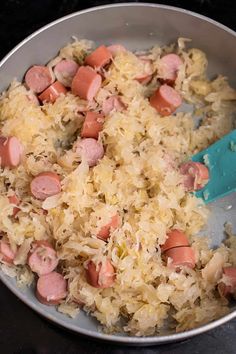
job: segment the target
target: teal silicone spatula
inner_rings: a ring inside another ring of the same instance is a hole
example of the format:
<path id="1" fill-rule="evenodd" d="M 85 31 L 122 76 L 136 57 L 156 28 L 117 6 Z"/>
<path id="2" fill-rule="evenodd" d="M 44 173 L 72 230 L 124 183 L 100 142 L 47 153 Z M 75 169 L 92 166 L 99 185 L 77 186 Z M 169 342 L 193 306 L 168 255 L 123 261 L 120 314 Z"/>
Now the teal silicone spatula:
<path id="1" fill-rule="evenodd" d="M 211 202 L 219 198 L 221 198 L 231 193 L 236 191 L 236 129 L 206 149 L 191 157 L 192 161 L 204 163 L 209 169 L 210 178 L 208 184 L 202 189 L 193 193 L 198 197 L 202 199 L 206 203 Z"/>

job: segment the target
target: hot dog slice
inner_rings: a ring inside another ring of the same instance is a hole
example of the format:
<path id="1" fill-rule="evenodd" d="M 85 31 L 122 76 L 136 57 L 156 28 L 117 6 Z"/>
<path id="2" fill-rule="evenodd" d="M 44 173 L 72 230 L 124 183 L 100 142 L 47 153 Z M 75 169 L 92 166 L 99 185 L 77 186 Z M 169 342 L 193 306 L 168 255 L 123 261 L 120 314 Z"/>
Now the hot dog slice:
<path id="1" fill-rule="evenodd" d="M 102 106 L 102 110 L 105 115 L 108 115 L 110 112 L 115 111 L 121 111 L 126 108 L 120 97 L 116 95 L 115 95 L 108 98 L 104 101 Z"/>
<path id="2" fill-rule="evenodd" d="M 43 91 L 53 82 L 51 74 L 49 68 L 48 68 L 44 66 L 35 65 L 30 68 L 26 73 L 25 78 L 25 82 L 29 89 L 30 88 L 34 93 L 39 93 Z"/>
<path id="3" fill-rule="evenodd" d="M 99 132 L 102 130 L 104 121 L 104 117 L 103 115 L 96 112 L 89 111 L 86 115 L 82 128 L 81 133 L 81 137 L 84 138 L 91 138 L 98 139 Z"/>
<path id="4" fill-rule="evenodd" d="M 178 269 L 181 266 L 189 267 L 190 268 L 194 268 L 195 266 L 195 257 L 193 249 L 190 247 L 175 247 L 177 248 L 172 248 L 168 250 L 164 253 L 167 258 L 167 263 L 169 267 Z"/>
<path id="5" fill-rule="evenodd" d="M 59 176 L 56 173 L 49 171 L 45 172 L 43 172 L 34 177 L 30 185 L 31 192 L 34 197 L 41 200 L 44 200 L 49 197 L 57 194 L 60 193 L 61 189 L 61 185 Z"/>
<path id="6" fill-rule="evenodd" d="M 66 87 L 71 87 L 72 81 L 75 75 L 79 68 L 79 66 L 74 60 L 68 59 L 63 59 L 55 66 L 54 71 L 56 78 L 60 83 Z"/>
<path id="7" fill-rule="evenodd" d="M 199 162 L 196 162 L 190 161 L 186 163 L 184 163 L 180 166 L 180 170 L 181 174 L 183 174 L 184 178 L 183 180 L 184 186 L 187 191 L 192 191 L 201 189 L 208 183 L 209 179 L 209 171 L 207 167 L 203 164 Z"/>
<path id="8" fill-rule="evenodd" d="M 33 246 L 33 249 L 28 258 L 28 264 L 33 272 L 37 273 L 38 275 L 39 276 L 51 273 L 56 268 L 58 264 L 58 260 L 56 252 L 50 243 L 46 241 L 36 241 Z"/>
<path id="9" fill-rule="evenodd" d="M 182 99 L 179 93 L 174 89 L 170 86 L 169 86 L 165 84 L 159 87 L 150 99 L 150 103 L 152 107 L 154 107 L 157 111 L 159 113 L 163 116 L 167 116 L 172 114 L 182 103 Z"/>
<path id="10" fill-rule="evenodd" d="M 172 53 L 171 53 L 164 56 L 160 59 L 160 64 L 158 69 L 158 73 L 161 79 L 166 83 L 170 85 L 174 83 L 177 77 L 178 72 L 183 62 L 179 55 Z"/>
<path id="11" fill-rule="evenodd" d="M 144 64 L 144 69 L 142 73 L 135 78 L 137 81 L 144 85 L 149 83 L 151 81 L 153 74 L 152 62 L 151 60 L 141 56 L 139 56 L 139 60 Z"/>
<path id="12" fill-rule="evenodd" d="M 18 205 L 20 204 L 20 200 L 16 195 L 15 193 L 14 195 L 10 196 L 8 196 L 8 199 L 11 204 Z M 13 214 L 11 215 L 15 216 L 20 210 L 19 208 L 15 207 L 13 209 Z"/>
<path id="13" fill-rule="evenodd" d="M 111 52 L 113 58 L 118 54 L 122 52 L 126 52 L 126 48 L 123 45 L 119 44 L 113 44 L 115 45 L 111 45 L 106 48 L 110 51 L 110 54 Z"/>
<path id="14" fill-rule="evenodd" d="M 67 296 L 67 282 L 62 275 L 56 272 L 51 272 L 51 273 L 40 276 L 37 282 L 36 289 L 36 296 L 39 301 L 43 304 L 48 305 L 56 305 Z"/>
<path id="15" fill-rule="evenodd" d="M 95 50 L 85 58 L 85 64 L 86 64 L 93 67 L 95 69 L 100 69 L 110 62 L 111 58 L 112 60 L 112 55 L 108 48 L 103 45 L 102 45 Z"/>
<path id="16" fill-rule="evenodd" d="M 72 82 L 72 94 L 77 95 L 81 98 L 89 101 L 93 100 L 94 97 L 97 93 L 101 86 L 102 79 L 100 75 L 96 73 L 93 69 L 87 66 L 81 66 L 78 70 Z"/>
<path id="17" fill-rule="evenodd" d="M 23 148 L 21 144 L 17 138 L 13 136 L 11 137 L 6 137 L 0 136 L 0 163 L 1 167 L 7 167 L 11 168 L 16 167 L 20 164 L 22 156 Z"/>
<path id="18" fill-rule="evenodd" d="M 87 282 L 92 286 L 98 288 L 108 288 L 112 286 L 115 280 L 115 272 L 114 268 L 111 263 L 108 259 L 103 264 L 99 264 L 96 269 L 96 265 L 91 261 L 89 262 L 87 267 L 86 274 Z"/>
<path id="19" fill-rule="evenodd" d="M 183 232 L 179 230 L 174 229 L 167 233 L 168 238 L 165 243 L 165 244 L 161 246 L 162 253 L 172 248 L 184 246 L 189 246 L 188 238 L 187 237 Z"/>
<path id="20" fill-rule="evenodd" d="M 218 285 L 218 290 L 221 296 L 227 297 L 232 296 L 230 295 L 236 296 L 236 267 L 227 267 L 223 268 L 223 278 L 219 284 Z"/>
<path id="21" fill-rule="evenodd" d="M 99 231 L 97 235 L 97 237 L 101 239 L 106 240 L 109 238 L 110 234 L 111 231 L 117 229 L 119 226 L 120 219 L 118 214 L 115 215 L 111 217 L 111 221 L 107 224 L 102 227 Z"/>
<path id="22" fill-rule="evenodd" d="M 104 155 L 104 149 L 102 144 L 96 140 L 92 138 L 86 138 L 81 140 L 75 144 L 75 150 L 78 155 L 83 159 L 85 159 L 90 167 L 91 167 L 95 166 L 98 162 Z"/>
<path id="23" fill-rule="evenodd" d="M 51 85 L 38 96 L 41 102 L 49 102 L 54 103 L 58 97 L 62 94 L 64 94 L 64 96 L 67 92 L 67 89 L 58 81 L 56 81 Z"/>
<path id="24" fill-rule="evenodd" d="M 11 248 L 8 242 L 1 240 L 0 241 L 0 261 L 3 261 L 7 263 L 12 264 L 16 255 L 16 254 Z"/>

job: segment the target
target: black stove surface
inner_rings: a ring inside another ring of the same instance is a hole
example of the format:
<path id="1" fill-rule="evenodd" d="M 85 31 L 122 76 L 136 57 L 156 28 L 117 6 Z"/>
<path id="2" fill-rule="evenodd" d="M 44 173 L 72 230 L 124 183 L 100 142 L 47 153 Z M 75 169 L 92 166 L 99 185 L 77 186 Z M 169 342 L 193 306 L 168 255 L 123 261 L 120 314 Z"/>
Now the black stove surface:
<path id="1" fill-rule="evenodd" d="M 119 346 L 103 342 L 96 342 L 87 337 L 69 332 L 56 326 L 39 316 L 14 296 L 4 285 L 0 283 L 0 300 L 1 304 L 0 315 L 0 354 L 71 354 L 75 353 L 82 354 L 104 354 L 108 353 L 119 354 L 125 353 L 130 354 L 138 353 L 145 354 L 203 354 L 236 354 L 236 319 L 209 332 L 179 343 L 144 348 Z M 62 16 L 86 8 L 109 3 L 108 1 L 54 0 L 2 0 L 0 4 L 0 59 L 21 40 L 42 26 Z M 166 0 L 158 3 L 180 7 L 197 12 L 212 18 L 235 30 L 236 30 L 236 0 Z"/>

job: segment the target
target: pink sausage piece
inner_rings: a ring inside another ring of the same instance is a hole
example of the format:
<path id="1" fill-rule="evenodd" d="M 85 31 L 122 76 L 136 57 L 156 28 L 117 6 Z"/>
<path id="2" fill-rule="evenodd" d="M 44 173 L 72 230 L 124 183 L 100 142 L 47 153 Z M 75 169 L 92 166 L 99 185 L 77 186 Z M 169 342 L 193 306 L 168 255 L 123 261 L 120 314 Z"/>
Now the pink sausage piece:
<path id="1" fill-rule="evenodd" d="M 189 242 L 187 237 L 186 234 L 179 230 L 174 229 L 167 233 L 167 235 L 168 237 L 164 245 L 161 246 L 161 249 L 163 253 L 168 250 L 172 248 L 185 246 L 189 246 Z"/>
<path id="2" fill-rule="evenodd" d="M 71 87 L 72 81 L 75 75 L 79 68 L 79 66 L 74 60 L 68 59 L 63 59 L 56 65 L 54 69 L 54 73 L 56 77 L 57 80 L 66 87 Z"/>
<path id="3" fill-rule="evenodd" d="M 6 137 L 0 136 L 0 166 L 3 167 L 7 167 L 12 168 L 16 167 L 20 164 L 22 156 L 23 150 L 23 148 L 19 140 L 15 137 L 14 136 L 10 137 Z"/>
<path id="4" fill-rule="evenodd" d="M 81 140 L 75 144 L 75 150 L 78 155 L 83 159 L 84 158 L 87 162 L 90 167 L 91 167 L 95 166 L 104 155 L 104 149 L 102 144 L 95 139 L 91 138 L 86 138 Z"/>
<path id="5" fill-rule="evenodd" d="M 122 52 L 126 52 L 126 48 L 123 45 L 119 44 L 113 44 L 115 45 L 111 45 L 106 48 L 110 51 L 110 54 L 111 52 L 113 58 L 118 54 Z"/>
<path id="6" fill-rule="evenodd" d="M 174 268 L 178 270 L 179 267 L 182 266 L 193 268 L 195 267 L 195 257 L 193 249 L 190 247 L 175 247 L 177 248 L 172 248 L 168 250 L 165 252 L 165 256 L 171 260 L 172 261 L 167 263 L 170 268 Z"/>
<path id="7" fill-rule="evenodd" d="M 107 224 L 102 227 L 99 231 L 97 235 L 97 237 L 106 241 L 110 236 L 110 232 L 113 230 L 117 229 L 119 227 L 120 219 L 118 214 L 115 215 L 111 217 L 111 221 Z"/>
<path id="8" fill-rule="evenodd" d="M 51 273 L 56 268 L 58 264 L 58 260 L 56 252 L 50 243 L 46 241 L 37 241 L 33 243 L 33 248 L 31 252 L 28 257 L 28 264 L 33 272 L 37 273 L 38 275 L 39 276 Z"/>
<path id="9" fill-rule="evenodd" d="M 14 195 L 10 196 L 8 196 L 9 203 L 16 205 L 16 206 L 20 204 L 20 200 L 16 195 L 15 193 Z M 15 207 L 13 209 L 13 214 L 11 215 L 15 216 L 16 216 L 16 215 L 20 210 L 19 208 Z"/>
<path id="10" fill-rule="evenodd" d="M 101 75 L 97 74 L 91 67 L 87 66 L 81 66 L 78 70 L 76 74 L 73 79 L 71 87 L 72 89 L 72 94 L 77 95 L 81 98 L 90 101 L 92 101 L 94 97 L 97 93 L 101 86 L 102 80 L 102 79 Z"/>
<path id="11" fill-rule="evenodd" d="M 236 296 L 236 267 L 226 267 L 224 268 L 223 269 L 223 273 L 226 283 L 222 281 L 218 284 L 218 290 L 221 296 L 225 297 Z"/>
<path id="12" fill-rule="evenodd" d="M 102 45 L 95 50 L 85 58 L 85 64 L 91 66 L 95 69 L 97 69 L 99 70 L 111 61 L 112 57 L 112 55 L 108 48 L 103 45 Z"/>
<path id="13" fill-rule="evenodd" d="M 120 97 L 116 95 L 115 95 L 108 98 L 103 102 L 102 106 L 102 110 L 105 115 L 108 115 L 110 112 L 115 111 L 121 111 L 125 109 L 125 106 Z"/>
<path id="14" fill-rule="evenodd" d="M 28 88 L 32 90 L 33 92 L 38 93 L 39 93 L 45 90 L 53 81 L 49 68 L 48 68 L 44 66 L 35 65 L 30 68 L 26 73 L 25 78 L 25 82 Z"/>
<path id="15" fill-rule="evenodd" d="M 88 264 L 87 271 L 86 269 L 86 274 L 87 282 L 92 286 L 98 288 L 108 288 L 112 286 L 115 280 L 115 272 L 114 268 L 111 263 L 108 259 L 103 263 L 105 264 L 99 264 L 96 269 L 96 266 L 91 260 Z"/>
<path id="16" fill-rule="evenodd" d="M 183 63 L 182 59 L 177 55 L 173 53 L 163 56 L 160 60 L 160 64 L 159 68 L 158 73 L 161 79 L 166 83 L 170 85 L 174 84 L 175 81 L 177 77 L 178 72 Z"/>
<path id="17" fill-rule="evenodd" d="M 57 194 L 61 192 L 61 185 L 59 176 L 56 173 L 49 171 L 38 174 L 36 177 L 35 176 L 31 182 L 30 187 L 32 195 L 37 199 L 44 200 L 49 197 Z"/>
<path id="18" fill-rule="evenodd" d="M 10 264 L 13 264 L 14 259 L 16 255 L 15 251 L 14 253 L 10 246 L 6 241 L 0 240 L 0 261 L 3 261 Z"/>
<path id="19" fill-rule="evenodd" d="M 144 69 L 143 73 L 140 73 L 135 79 L 140 83 L 144 85 L 149 83 L 151 80 L 153 75 L 152 60 L 146 58 L 141 56 L 139 56 L 139 60 L 144 64 Z"/>
<path id="20" fill-rule="evenodd" d="M 37 282 L 36 289 L 36 296 L 39 301 L 43 304 L 48 305 L 56 305 L 67 296 L 67 282 L 62 275 L 56 272 L 51 272 L 51 273 L 40 276 Z"/>
<path id="21" fill-rule="evenodd" d="M 38 97 L 42 103 L 47 102 L 49 102 L 54 103 L 56 100 L 60 95 L 64 95 L 67 93 L 67 89 L 58 81 L 56 81 L 51 85 L 38 96 Z"/>
<path id="22" fill-rule="evenodd" d="M 203 164 L 199 162 L 196 162 L 190 161 L 186 163 L 183 163 L 180 167 L 180 172 L 184 177 L 183 181 L 185 189 L 188 191 L 192 191 L 201 189 L 208 183 L 209 179 L 209 171 L 207 167 Z"/>
<path id="23" fill-rule="evenodd" d="M 165 84 L 159 87 L 150 99 L 150 103 L 152 107 L 154 107 L 159 114 L 163 116 L 168 116 L 175 112 L 175 111 L 182 103 L 182 99 L 179 93 L 174 89 L 170 86 L 169 86 Z"/>
<path id="24" fill-rule="evenodd" d="M 86 113 L 85 119 L 82 128 L 81 133 L 81 137 L 84 138 L 91 138 L 98 139 L 99 133 L 102 130 L 104 121 L 104 117 L 102 114 L 95 112 L 90 111 Z"/>

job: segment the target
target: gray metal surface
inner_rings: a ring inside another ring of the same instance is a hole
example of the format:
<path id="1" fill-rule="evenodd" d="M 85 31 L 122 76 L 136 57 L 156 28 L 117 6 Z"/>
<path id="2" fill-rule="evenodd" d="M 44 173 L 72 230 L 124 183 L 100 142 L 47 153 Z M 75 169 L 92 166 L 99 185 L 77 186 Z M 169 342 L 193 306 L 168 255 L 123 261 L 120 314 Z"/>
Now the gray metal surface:
<path id="1" fill-rule="evenodd" d="M 203 16 L 184 10 L 162 5 L 148 4 L 120 4 L 114 5 L 102 6 L 83 11 L 67 16 L 44 27 L 30 36 L 10 52 L 0 63 L 0 91 L 6 88 L 14 76 L 21 80 L 28 67 L 34 64 L 45 63 L 56 54 L 60 47 L 69 42 L 72 35 L 82 38 L 90 39 L 102 44 L 121 43 L 131 49 L 145 49 L 156 43 L 165 44 L 175 41 L 179 36 L 193 39 L 190 45 L 199 48 L 206 52 L 209 60 L 209 75 L 214 76 L 217 72 L 228 76 L 232 84 L 236 84 L 235 69 L 236 47 L 236 33 L 220 24 Z M 77 319 L 71 319 L 57 312 L 54 308 L 45 306 L 39 303 L 35 298 L 33 289 L 22 290 L 17 288 L 14 280 L 0 273 L 0 278 L 9 288 L 12 292 L 29 306 L 40 314 L 59 325 L 71 330 L 100 339 L 131 345 L 151 345 L 182 340 L 209 330 L 228 321 L 236 316 L 236 307 L 232 307 L 231 313 L 218 320 L 193 330 L 181 333 L 142 338 L 128 337 L 122 334 L 108 335 L 98 332 L 97 323 L 93 318 L 88 316 L 81 311 Z M 231 222 L 236 228 L 236 220 L 235 216 L 236 204 L 235 194 L 211 205 L 211 216 L 207 228 L 204 233 L 210 235 L 213 247 L 223 239 L 223 226 L 226 221 Z"/>

